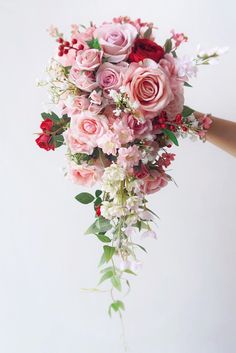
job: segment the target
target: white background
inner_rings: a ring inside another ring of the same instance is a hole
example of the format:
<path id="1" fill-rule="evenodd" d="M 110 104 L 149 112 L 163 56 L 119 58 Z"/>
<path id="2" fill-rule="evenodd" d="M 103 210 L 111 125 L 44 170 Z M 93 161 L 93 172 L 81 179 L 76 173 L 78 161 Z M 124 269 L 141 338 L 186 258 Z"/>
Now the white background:
<path id="1" fill-rule="evenodd" d="M 218 66 L 203 67 L 197 80 L 193 81 L 194 89 L 187 89 L 186 98 L 187 104 L 204 112 L 210 112 L 221 117 L 235 120 L 236 103 L 235 90 L 236 71 L 235 26 L 235 2 L 231 0 L 220 1 L 210 0 L 146 1 L 129 0 L 111 1 L 51 0 L 25 1 L 0 0 L 1 52 L 1 193 L 0 286 L 0 353 L 123 353 L 120 323 L 117 317 L 110 319 L 106 312 L 110 299 L 107 293 L 100 294 L 83 292 L 81 288 L 94 286 L 98 279 L 97 265 L 101 251 L 100 245 L 93 237 L 84 236 L 83 232 L 92 221 L 92 208 L 77 204 L 73 197 L 83 189 L 73 185 L 63 177 L 62 168 L 65 164 L 64 151 L 46 152 L 36 147 L 33 133 L 39 130 L 40 114 L 43 109 L 43 101 L 47 101 L 46 91 L 35 87 L 35 78 L 42 77 L 44 68 L 54 49 L 54 43 L 45 30 L 51 24 L 58 25 L 62 31 L 68 31 L 71 23 L 88 23 L 90 19 L 98 23 L 119 15 L 127 15 L 156 23 L 159 27 L 158 40 L 161 44 L 172 28 L 186 33 L 190 37 L 189 44 L 184 44 L 183 52 L 191 54 L 199 42 L 206 48 L 229 45 L 232 49 L 222 59 Z M 132 291 L 126 298 L 125 328 L 130 353 L 236 353 L 236 278 L 235 274 L 236 256 L 236 217 L 235 210 L 236 188 L 236 159 L 207 143 L 183 141 L 177 150 L 177 157 L 173 167 L 172 174 L 179 186 L 172 184 L 150 198 L 150 205 L 160 216 L 158 241 L 147 240 L 144 244 L 148 250 L 148 255 L 140 254 L 140 259 L 144 261 L 143 269 L 138 277 L 132 278 Z"/>

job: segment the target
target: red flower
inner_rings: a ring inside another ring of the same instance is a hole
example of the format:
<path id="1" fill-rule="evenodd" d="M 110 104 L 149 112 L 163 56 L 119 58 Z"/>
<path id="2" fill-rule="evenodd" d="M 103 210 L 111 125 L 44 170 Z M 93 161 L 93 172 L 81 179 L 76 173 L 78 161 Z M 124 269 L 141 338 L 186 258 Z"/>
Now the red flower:
<path id="1" fill-rule="evenodd" d="M 38 138 L 35 140 L 38 146 L 41 148 L 45 149 L 47 151 L 56 149 L 55 148 L 54 143 L 50 142 L 51 138 L 51 136 L 44 133 L 41 134 L 40 134 Z"/>
<path id="2" fill-rule="evenodd" d="M 51 131 L 51 130 L 53 126 L 53 121 L 50 119 L 49 118 L 45 119 L 41 124 L 40 127 L 44 133 L 46 131 Z"/>
<path id="3" fill-rule="evenodd" d="M 142 61 L 146 58 L 152 59 L 153 60 L 158 63 L 160 60 L 164 55 L 164 49 L 151 40 L 146 38 L 140 39 L 142 38 L 139 38 L 135 40 L 133 48 L 131 53 L 129 56 L 129 60 L 132 62 L 137 62 Z"/>
<path id="4" fill-rule="evenodd" d="M 99 218 L 101 215 L 101 206 L 97 206 L 96 209 L 96 214 Z"/>
<path id="5" fill-rule="evenodd" d="M 134 167 L 134 176 L 139 179 L 142 179 L 149 175 L 149 171 L 147 167 L 147 166 L 142 163 L 140 163 L 140 165 L 136 167 Z"/>

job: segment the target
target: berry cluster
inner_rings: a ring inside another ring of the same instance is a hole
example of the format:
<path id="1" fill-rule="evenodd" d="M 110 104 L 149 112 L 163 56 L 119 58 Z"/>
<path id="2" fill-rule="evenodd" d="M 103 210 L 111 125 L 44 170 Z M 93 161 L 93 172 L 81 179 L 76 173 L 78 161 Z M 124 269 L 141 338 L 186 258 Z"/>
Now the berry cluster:
<path id="1" fill-rule="evenodd" d="M 58 52 L 58 56 L 60 56 L 67 55 L 71 49 L 78 51 L 84 49 L 84 47 L 81 43 L 78 47 L 74 47 L 78 42 L 76 38 L 74 38 L 70 41 L 72 42 L 66 41 L 61 37 L 60 36 L 57 40 L 58 44 L 59 42 Z"/>

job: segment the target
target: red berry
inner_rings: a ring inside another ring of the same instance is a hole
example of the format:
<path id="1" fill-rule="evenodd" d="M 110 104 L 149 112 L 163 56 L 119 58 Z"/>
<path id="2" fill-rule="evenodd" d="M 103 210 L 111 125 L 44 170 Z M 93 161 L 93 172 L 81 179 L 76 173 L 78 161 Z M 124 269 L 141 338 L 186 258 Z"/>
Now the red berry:
<path id="1" fill-rule="evenodd" d="M 159 124 L 160 123 L 161 124 L 165 122 L 165 118 L 161 117 L 158 119 Z"/>
<path id="2" fill-rule="evenodd" d="M 160 124 L 160 127 L 163 129 L 167 128 L 166 127 L 166 125 L 167 124 L 164 123 Z"/>
<path id="3" fill-rule="evenodd" d="M 77 39 L 73 38 L 75 39 L 72 39 L 72 44 L 74 44 L 72 45 L 77 44 Z"/>
<path id="4" fill-rule="evenodd" d="M 187 130 L 188 132 L 188 128 L 186 126 L 182 126 L 182 130 L 186 132 Z"/>
<path id="5" fill-rule="evenodd" d="M 173 146 L 170 144 L 168 144 L 167 147 L 170 148 Z"/>
<path id="6" fill-rule="evenodd" d="M 83 50 L 84 49 L 84 45 L 80 44 L 78 48 L 78 50 Z"/>
<path id="7" fill-rule="evenodd" d="M 68 54 L 69 50 L 68 49 L 64 49 L 64 54 Z"/>
<path id="8" fill-rule="evenodd" d="M 171 131 L 176 131 L 176 129 L 174 125 L 170 125 L 169 128 Z"/>
<path id="9" fill-rule="evenodd" d="M 99 218 L 101 215 L 101 208 L 99 205 L 96 209 L 96 214 Z"/>
<path id="10" fill-rule="evenodd" d="M 182 119 L 182 115 L 181 114 L 177 114 L 175 118 L 176 123 L 179 124 L 181 123 Z"/>
<path id="11" fill-rule="evenodd" d="M 64 42 L 63 38 L 60 37 L 60 39 L 59 37 L 57 41 L 60 43 L 63 43 Z"/>
<path id="12" fill-rule="evenodd" d="M 58 54 L 58 56 L 63 56 L 64 52 L 63 51 L 59 51 Z"/>
<path id="13" fill-rule="evenodd" d="M 60 44 L 62 45 L 59 45 L 58 49 L 60 50 L 58 51 L 63 51 L 64 49 L 64 45 Z"/>
<path id="14" fill-rule="evenodd" d="M 71 44 L 67 41 L 65 41 L 64 44 L 64 46 L 69 47 L 70 45 Z"/>

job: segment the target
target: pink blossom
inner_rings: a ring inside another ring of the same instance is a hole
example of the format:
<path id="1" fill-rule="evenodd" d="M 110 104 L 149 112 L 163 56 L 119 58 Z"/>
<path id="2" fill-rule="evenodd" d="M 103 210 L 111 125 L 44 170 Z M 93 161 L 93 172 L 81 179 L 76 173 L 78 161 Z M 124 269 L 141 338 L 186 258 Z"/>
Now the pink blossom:
<path id="1" fill-rule="evenodd" d="M 110 130 L 108 130 L 104 135 L 97 140 L 98 145 L 101 149 L 102 148 L 103 153 L 110 155 L 110 154 L 115 155 L 117 154 L 117 149 L 121 147 L 121 145 L 118 136 L 115 134 Z"/>
<path id="2" fill-rule="evenodd" d="M 123 62 L 119 64 L 115 65 L 111 63 L 106 62 L 100 66 L 96 74 L 96 79 L 100 87 L 104 89 L 104 93 L 107 97 L 110 89 L 118 90 L 118 88 L 122 85 L 123 81 L 124 73 L 128 66 L 128 64 Z"/>
<path id="3" fill-rule="evenodd" d="M 152 124 L 151 120 L 140 121 L 132 115 L 131 114 L 126 117 L 127 121 L 127 125 L 128 125 L 131 130 L 132 128 L 133 133 L 135 138 L 139 138 L 139 139 L 143 138 L 149 134 L 152 130 Z"/>
<path id="4" fill-rule="evenodd" d="M 79 70 L 93 71 L 101 64 L 102 58 L 102 52 L 101 50 L 93 49 L 89 49 L 85 50 L 82 50 L 78 51 L 76 59 L 77 66 Z"/>
<path id="5" fill-rule="evenodd" d="M 92 103 L 97 105 L 101 105 L 102 103 L 102 99 L 101 92 L 97 92 L 96 90 L 93 90 L 90 95 L 89 97 Z"/>
<path id="6" fill-rule="evenodd" d="M 127 148 L 123 147 L 120 148 L 118 152 L 119 153 L 118 156 L 117 163 L 121 165 L 123 168 L 128 169 L 132 168 L 133 166 L 138 165 L 139 161 L 141 158 L 141 154 L 137 146 L 135 145 L 134 145 Z"/>
<path id="7" fill-rule="evenodd" d="M 162 173 L 156 170 L 151 170 L 149 176 L 143 179 L 144 183 L 142 187 L 143 192 L 147 194 L 155 193 L 165 186 L 166 186 L 169 180 L 168 176 L 164 173 Z"/>
<path id="8" fill-rule="evenodd" d="M 118 137 L 121 144 L 125 144 L 134 140 L 134 134 L 132 129 L 130 129 L 125 118 L 121 119 L 116 118 L 112 126 L 112 128 L 114 132 Z"/>
<path id="9" fill-rule="evenodd" d="M 70 128 L 74 138 L 84 142 L 88 144 L 89 146 L 96 147 L 98 138 L 104 135 L 108 129 L 107 118 L 103 115 L 97 115 L 88 111 L 84 111 L 79 114 L 75 115 L 74 114 L 71 118 Z"/>
<path id="10" fill-rule="evenodd" d="M 103 173 L 103 169 L 100 167 L 96 165 L 92 165 L 84 164 L 78 165 L 74 162 L 72 160 L 69 164 L 69 166 L 68 175 L 73 182 L 84 186 L 92 186 L 98 181 L 101 179 Z"/>
<path id="11" fill-rule="evenodd" d="M 94 36 L 98 38 L 100 44 L 104 52 L 104 56 L 111 62 L 117 63 L 127 59 L 134 41 L 137 35 L 137 29 L 132 25 L 128 23 L 121 24 L 119 23 L 115 23 L 111 24 L 104 24 L 95 31 Z"/>
<path id="12" fill-rule="evenodd" d="M 188 37 L 183 34 L 185 33 L 176 33 L 174 29 L 171 30 L 172 36 L 171 38 L 174 40 L 175 44 L 176 49 L 180 44 L 182 44 L 183 42 L 187 42 L 188 38 Z"/>
<path id="13" fill-rule="evenodd" d="M 72 154 L 79 153 L 85 153 L 89 155 L 91 155 L 92 154 L 94 149 L 93 146 L 90 145 L 85 142 L 80 140 L 73 136 L 71 129 L 69 129 L 65 132 L 64 136 L 69 149 L 70 150 Z"/>
<path id="14" fill-rule="evenodd" d="M 173 95 L 170 86 L 169 78 L 165 73 L 160 66 L 150 59 L 144 59 L 142 63 L 131 63 L 125 75 L 124 82 L 128 94 L 131 100 L 139 103 L 139 108 L 142 114 L 147 118 L 153 118 L 159 112 L 164 109 L 173 98 Z"/>

